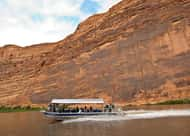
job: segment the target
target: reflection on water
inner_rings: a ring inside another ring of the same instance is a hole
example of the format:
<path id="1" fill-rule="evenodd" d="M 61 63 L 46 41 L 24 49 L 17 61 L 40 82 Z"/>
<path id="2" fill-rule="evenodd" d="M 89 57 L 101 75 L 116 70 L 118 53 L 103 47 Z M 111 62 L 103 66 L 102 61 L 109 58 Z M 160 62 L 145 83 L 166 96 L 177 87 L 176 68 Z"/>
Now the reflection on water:
<path id="1" fill-rule="evenodd" d="M 82 118 L 71 120 L 67 120 L 62 122 L 58 122 L 45 118 L 41 113 L 37 112 L 10 113 L 0 113 L 0 136 L 75 136 L 73 135 L 82 136 L 142 136 L 190 136 L 190 128 L 189 130 L 190 122 L 190 112 L 190 108 L 187 104 L 185 108 L 184 106 L 180 111 L 178 107 L 176 111 L 174 108 L 170 108 L 170 110 L 165 110 L 168 108 L 163 106 L 161 111 L 157 110 L 155 106 L 153 109 L 146 110 L 146 108 L 142 108 L 145 110 L 134 110 L 126 111 L 127 115 L 117 116 L 112 116 L 92 117 Z"/>

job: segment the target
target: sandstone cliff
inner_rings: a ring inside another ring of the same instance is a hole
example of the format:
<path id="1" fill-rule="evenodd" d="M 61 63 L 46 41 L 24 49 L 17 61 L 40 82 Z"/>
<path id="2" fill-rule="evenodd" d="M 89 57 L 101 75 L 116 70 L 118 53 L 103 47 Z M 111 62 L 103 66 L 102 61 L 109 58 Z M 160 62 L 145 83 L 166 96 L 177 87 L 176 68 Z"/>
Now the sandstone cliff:
<path id="1" fill-rule="evenodd" d="M 53 98 L 75 98 L 98 97 L 102 97 L 111 102 L 141 104 L 146 103 L 157 102 L 165 100 L 186 98 L 190 97 L 190 4 L 190 0 L 124 0 L 111 8 L 108 12 L 90 17 L 85 21 L 80 24 L 75 32 L 63 40 L 53 43 L 46 43 L 22 48 L 15 45 L 10 45 L 0 48 L 0 104 L 19 104 L 46 103 Z"/>

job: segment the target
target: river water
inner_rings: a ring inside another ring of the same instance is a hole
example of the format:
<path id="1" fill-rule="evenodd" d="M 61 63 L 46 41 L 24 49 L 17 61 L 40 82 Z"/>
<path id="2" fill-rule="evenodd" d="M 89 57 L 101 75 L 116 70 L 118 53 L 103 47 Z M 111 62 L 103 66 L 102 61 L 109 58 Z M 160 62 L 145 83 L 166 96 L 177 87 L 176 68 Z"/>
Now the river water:
<path id="1" fill-rule="evenodd" d="M 39 112 L 29 112 L 7 113 L 0 113 L 0 136 L 190 136 L 190 108 L 189 104 L 184 106 L 156 106 L 150 107 L 152 106 L 137 108 L 130 108 L 130 110 L 125 111 L 125 115 L 111 116 L 91 117 L 87 117 L 69 120 L 61 121 L 57 122 L 46 118 Z"/>

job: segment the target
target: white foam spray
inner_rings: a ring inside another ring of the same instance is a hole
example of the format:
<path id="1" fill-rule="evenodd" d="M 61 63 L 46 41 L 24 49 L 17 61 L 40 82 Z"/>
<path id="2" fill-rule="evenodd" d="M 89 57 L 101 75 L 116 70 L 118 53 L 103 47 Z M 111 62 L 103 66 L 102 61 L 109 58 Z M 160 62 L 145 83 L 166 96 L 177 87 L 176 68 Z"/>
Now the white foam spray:
<path id="1" fill-rule="evenodd" d="M 104 122 L 113 121 L 132 120 L 137 119 L 149 119 L 156 118 L 169 117 L 186 116 L 190 116 L 190 109 L 185 109 L 187 110 L 137 110 L 123 111 L 121 114 L 117 115 L 111 115 L 113 116 L 107 115 L 97 116 L 83 117 L 75 119 L 64 120 L 63 122 L 64 124 L 67 123 L 84 122 L 89 121 L 96 121 L 96 122 L 100 121 Z"/>

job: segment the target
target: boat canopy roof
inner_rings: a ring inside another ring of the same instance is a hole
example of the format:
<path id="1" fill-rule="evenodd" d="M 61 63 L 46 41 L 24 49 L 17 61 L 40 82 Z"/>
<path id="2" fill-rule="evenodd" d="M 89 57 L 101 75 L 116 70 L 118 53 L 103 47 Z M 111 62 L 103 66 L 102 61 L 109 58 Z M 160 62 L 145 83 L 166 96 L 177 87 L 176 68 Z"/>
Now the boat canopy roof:
<path id="1" fill-rule="evenodd" d="M 104 100 L 102 99 L 52 99 L 51 103 L 58 104 L 103 104 L 104 102 Z"/>

